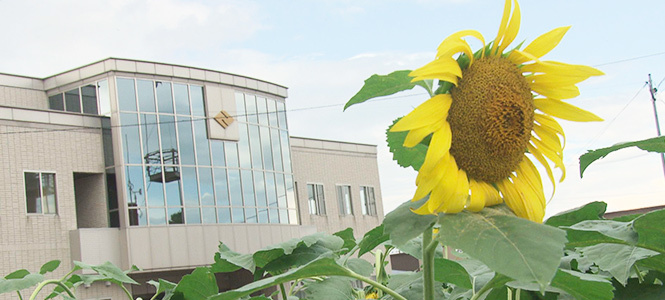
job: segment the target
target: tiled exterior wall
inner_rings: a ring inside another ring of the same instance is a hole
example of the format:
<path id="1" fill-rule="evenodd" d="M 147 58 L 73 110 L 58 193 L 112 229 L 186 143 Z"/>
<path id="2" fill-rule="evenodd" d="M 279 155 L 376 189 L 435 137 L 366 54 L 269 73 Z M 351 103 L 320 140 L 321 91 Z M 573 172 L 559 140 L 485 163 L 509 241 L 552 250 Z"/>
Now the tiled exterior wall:
<path id="1" fill-rule="evenodd" d="M 354 235 L 359 238 L 366 232 L 379 225 L 383 219 L 383 208 L 375 146 L 298 138 L 291 137 L 291 147 L 295 181 L 297 185 L 297 194 L 300 218 L 303 225 L 315 225 L 319 231 L 331 233 L 350 227 L 354 228 Z M 326 216 L 313 215 L 309 213 L 307 183 L 323 184 L 326 206 Z M 377 216 L 362 215 L 359 186 L 369 186 L 374 187 L 376 198 Z M 337 199 L 337 185 L 350 185 L 353 215 L 340 216 L 340 210 Z"/>
<path id="2" fill-rule="evenodd" d="M 43 91 L 33 89 L 3 86 L 0 81 L 0 106 L 19 107 L 33 109 L 48 109 L 48 99 L 45 92 Z"/>
<path id="3" fill-rule="evenodd" d="M 19 268 L 24 268 L 34 272 L 38 271 L 41 265 L 47 261 L 57 259 L 63 261 L 62 265 L 52 276 L 63 276 L 70 267 L 69 231 L 76 229 L 76 219 L 73 172 L 103 172 L 103 166 L 101 130 L 69 131 L 63 130 L 71 127 L 48 125 L 0 120 L 0 164 L 2 168 L 0 175 L 0 273 L 5 275 Z M 24 170 L 56 172 L 57 215 L 28 215 L 26 212 L 24 174 Z M 14 299 L 17 295 L 1 294 L 0 299 Z M 41 131 L 38 133 L 25 133 L 25 131 Z"/>

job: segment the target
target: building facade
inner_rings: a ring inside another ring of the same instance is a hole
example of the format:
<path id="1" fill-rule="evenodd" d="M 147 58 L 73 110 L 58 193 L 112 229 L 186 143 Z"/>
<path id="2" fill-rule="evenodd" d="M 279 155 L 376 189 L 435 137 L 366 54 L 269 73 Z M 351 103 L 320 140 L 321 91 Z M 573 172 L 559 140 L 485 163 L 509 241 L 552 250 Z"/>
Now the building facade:
<path id="1" fill-rule="evenodd" d="M 212 263 L 220 240 L 239 253 L 249 253 L 270 245 L 319 231 L 333 232 L 352 226 L 357 236 L 380 224 L 383 218 L 375 146 L 340 142 L 290 137 L 287 124 L 285 87 L 252 78 L 199 68 L 124 59 L 111 58 L 42 79 L 0 73 L 0 161 L 4 167 L 0 177 L 0 275 L 22 268 L 35 271 L 46 261 L 59 258 L 64 264 L 56 275 L 62 276 L 74 260 L 96 265 L 109 261 L 126 270 L 134 264 L 143 270 L 131 274 L 141 283 L 158 277 L 176 281 L 194 267 Z M 123 291 L 112 286 L 94 285 L 77 290 L 82 299 L 124 299 Z M 240 275 L 218 280 L 221 288 L 230 288 L 250 279 Z M 149 295 L 152 289 L 145 285 L 131 287 L 133 295 Z"/>

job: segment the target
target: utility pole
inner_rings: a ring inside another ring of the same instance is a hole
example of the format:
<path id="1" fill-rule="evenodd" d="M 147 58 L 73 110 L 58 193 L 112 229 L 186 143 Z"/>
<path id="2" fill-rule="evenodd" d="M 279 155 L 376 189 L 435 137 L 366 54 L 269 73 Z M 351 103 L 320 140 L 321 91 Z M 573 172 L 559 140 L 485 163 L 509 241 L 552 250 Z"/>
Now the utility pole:
<path id="1" fill-rule="evenodd" d="M 656 99 L 655 94 L 657 90 L 653 87 L 652 83 L 651 74 L 648 74 L 648 80 L 649 90 L 651 95 L 654 113 L 656 125 L 657 132 L 658 136 L 661 136 L 661 132 L 660 129 L 658 116 L 656 106 Z M 661 155 L 661 161 L 663 166 L 664 176 L 665 174 L 665 154 L 661 152 L 660 157 Z"/>

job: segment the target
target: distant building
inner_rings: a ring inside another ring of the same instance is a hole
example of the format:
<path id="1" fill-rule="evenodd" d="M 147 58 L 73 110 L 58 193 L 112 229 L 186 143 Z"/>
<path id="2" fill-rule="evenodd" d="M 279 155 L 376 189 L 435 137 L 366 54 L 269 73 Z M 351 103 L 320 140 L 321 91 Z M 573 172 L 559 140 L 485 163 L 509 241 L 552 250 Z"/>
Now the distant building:
<path id="1" fill-rule="evenodd" d="M 130 275 L 140 282 L 160 278 L 176 281 L 195 267 L 211 264 L 220 240 L 237 252 L 252 252 L 266 246 L 319 231 L 334 232 L 351 226 L 358 237 L 382 222 L 383 215 L 375 146 L 361 144 L 290 137 L 287 124 L 285 87 L 252 78 L 192 67 L 123 59 L 111 58 L 42 79 L 0 73 L 0 181 L 0 275 L 22 268 L 37 271 L 41 264 L 54 259 L 63 260 L 63 265 L 55 275 L 63 276 L 74 260 L 96 265 L 108 261 L 126 269 L 135 264 L 143 270 Z M 125 299 L 119 287 L 94 284 L 77 290 L 81 299 Z M 236 275 L 217 278 L 221 289 L 242 285 L 252 278 L 239 271 Z M 135 296 L 146 296 L 154 291 L 146 284 L 129 288 Z M 0 299 L 13 299 L 16 295 L 0 295 Z"/>

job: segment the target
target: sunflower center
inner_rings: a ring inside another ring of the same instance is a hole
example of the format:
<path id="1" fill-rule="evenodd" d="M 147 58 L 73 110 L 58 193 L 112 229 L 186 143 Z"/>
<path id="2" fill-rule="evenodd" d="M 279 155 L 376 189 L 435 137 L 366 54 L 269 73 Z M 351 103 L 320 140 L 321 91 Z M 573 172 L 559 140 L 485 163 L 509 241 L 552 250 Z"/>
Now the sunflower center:
<path id="1" fill-rule="evenodd" d="M 507 177 L 515 170 L 522 159 L 531 135 L 534 119 L 534 106 L 530 87 L 517 66 L 504 57 L 486 57 L 476 61 L 464 71 L 457 87 L 451 88 L 452 102 L 448 117 L 452 133 L 452 145 L 450 150 L 460 169 L 464 170 L 470 178 L 487 182 L 497 182 Z"/>

